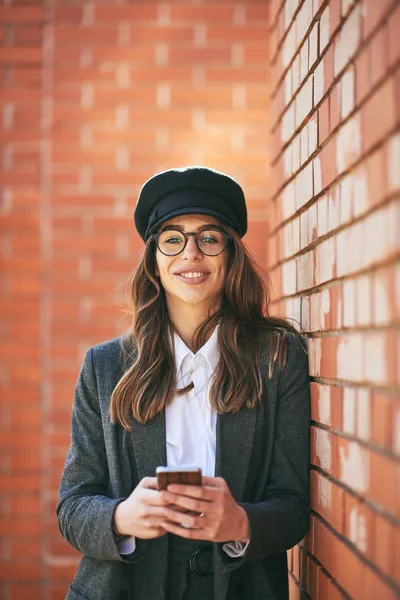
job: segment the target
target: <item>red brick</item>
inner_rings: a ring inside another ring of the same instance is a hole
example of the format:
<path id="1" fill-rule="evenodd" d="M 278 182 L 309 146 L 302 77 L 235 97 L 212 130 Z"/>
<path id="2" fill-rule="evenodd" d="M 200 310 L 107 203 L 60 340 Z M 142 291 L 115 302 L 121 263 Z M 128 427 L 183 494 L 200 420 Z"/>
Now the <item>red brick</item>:
<path id="1" fill-rule="evenodd" d="M 5 518 L 7 519 L 0 519 L 0 531 L 2 536 L 10 535 L 13 536 L 23 536 L 27 538 L 36 537 L 40 535 L 40 524 L 38 521 L 31 518 L 11 519 Z M 28 579 L 28 577 L 21 577 L 18 579 Z M 2 488 L 4 489 L 9 490 L 6 488 Z"/>
<path id="2" fill-rule="evenodd" d="M 336 84 L 333 88 L 331 92 L 329 97 L 330 117 L 330 127 L 331 131 L 337 128 L 341 120 L 340 91 L 340 85 Z"/>
<path id="3" fill-rule="evenodd" d="M 376 514 L 376 526 L 377 534 L 375 542 L 374 555 L 374 561 L 386 576 L 396 578 L 395 563 L 395 524 L 390 521 L 379 514 Z"/>
<path id="4" fill-rule="evenodd" d="M 371 441 L 381 447 L 390 449 L 392 417 L 392 397 L 385 394 L 380 394 L 375 391 L 372 395 Z"/>
<path id="5" fill-rule="evenodd" d="M 329 135 L 330 133 L 330 97 L 328 96 L 322 103 L 318 111 L 318 128 L 319 144 L 322 144 Z"/>
<path id="6" fill-rule="evenodd" d="M 330 0 L 329 4 L 330 12 L 330 36 L 332 37 L 339 25 L 341 20 L 341 0 Z"/>
<path id="7" fill-rule="evenodd" d="M 141 3 L 121 6 L 116 5 L 102 6 L 95 6 L 94 13 L 95 22 L 105 22 L 110 23 L 117 21 L 126 21 L 135 24 L 139 21 L 155 21 L 158 16 L 158 3 L 145 2 L 139 2 Z"/>
<path id="8" fill-rule="evenodd" d="M 372 87 L 376 85 L 378 81 L 384 77 L 389 68 L 389 64 L 388 60 L 389 54 L 388 35 L 388 31 L 386 27 L 382 27 L 372 39 L 369 45 L 369 52 L 370 84 Z"/>
<path id="9" fill-rule="evenodd" d="M 270 5 L 265 3 L 253 2 L 247 1 L 245 7 L 246 5 L 246 14 L 247 22 L 254 20 L 258 23 L 264 21 L 267 23 L 269 22 L 270 14 Z"/>
<path id="10" fill-rule="evenodd" d="M 11 583 L 8 587 L 8 596 L 9 600 L 20 600 L 23 598 L 29 598 L 29 600 L 41 600 L 42 594 L 41 587 L 30 584 L 25 584 Z"/>
<path id="11" fill-rule="evenodd" d="M 376 541 L 379 536 L 379 529 L 377 526 L 377 513 L 370 508 L 365 502 L 361 501 L 358 497 L 351 494 L 346 491 L 344 495 L 344 528 L 343 532 L 345 537 L 363 554 L 373 562 L 376 545 Z"/>
<path id="12" fill-rule="evenodd" d="M 395 123 L 397 126 L 400 122 L 400 68 L 398 67 L 392 78 L 393 82 L 393 98 L 395 114 Z"/>
<path id="13" fill-rule="evenodd" d="M 368 495 L 370 499 L 376 502 L 381 506 L 395 515 L 398 510 L 398 488 L 397 490 L 398 466 L 395 460 L 388 458 L 380 453 L 371 451 L 369 461 L 370 465 L 369 482 L 369 491 Z"/>
<path id="14" fill-rule="evenodd" d="M 388 40 L 389 46 L 389 63 L 392 67 L 400 57 L 399 30 L 400 32 L 400 4 L 392 13 L 388 22 L 388 26 L 389 36 Z"/>
<path id="15" fill-rule="evenodd" d="M 6 411 L 7 415 L 7 420 L 9 424 L 14 430 L 23 429 L 27 427 L 31 427 L 34 428 L 40 425 L 41 421 L 41 412 L 38 404 L 35 406 L 30 403 L 29 407 L 23 406 L 25 407 L 12 406 Z M 34 356 L 38 357 L 39 353 L 36 349 Z M 25 356 L 25 349 L 24 354 Z"/>
<path id="16" fill-rule="evenodd" d="M 42 460 L 39 451 L 33 449 L 28 453 L 10 452 L 4 451 L 3 454 L 8 457 L 8 463 L 11 471 L 15 474 L 39 473 L 42 466 Z M 24 432 L 24 427 L 18 424 L 18 429 L 16 430 L 19 434 Z M 37 427 L 33 428 L 29 428 L 29 431 L 34 431 L 40 429 Z"/>
<path id="17" fill-rule="evenodd" d="M 205 73 L 205 78 L 207 82 L 251 82 L 266 82 L 268 77 L 267 73 L 267 69 L 245 69 L 226 68 L 224 69 L 207 69 Z"/>
<path id="18" fill-rule="evenodd" d="M 323 598 L 328 600 L 332 600 L 332 579 L 327 575 L 323 572 L 320 567 L 317 572 L 318 581 L 317 582 L 318 596 L 311 596 L 314 598 Z"/>
<path id="19" fill-rule="evenodd" d="M 156 51 L 154 45 L 132 47 L 128 46 L 127 47 L 103 46 L 94 45 L 91 50 L 91 61 L 92 65 L 102 68 L 104 63 L 112 63 L 116 65 L 124 62 L 129 64 L 129 68 L 134 67 L 155 66 L 156 56 Z M 70 62 L 72 57 L 77 67 L 80 68 L 81 56 L 82 52 L 80 46 L 75 49 L 68 46 L 59 49 L 57 56 L 57 64 L 62 62 L 65 66 Z M 131 102 L 133 100 L 131 92 Z"/>
<path id="20" fill-rule="evenodd" d="M 344 514 L 344 492 L 342 488 L 332 482 L 321 474 L 311 470 L 311 508 L 315 511 L 339 533 L 343 534 Z"/>
<path id="21" fill-rule="evenodd" d="M 368 191 L 368 202 L 369 206 L 373 207 L 378 205 L 386 195 L 388 186 L 386 174 L 386 160 L 382 149 L 379 149 L 370 155 L 366 160 L 367 173 Z"/>
<path id="22" fill-rule="evenodd" d="M 362 23 L 363 38 L 366 39 L 377 26 L 378 24 L 384 17 L 394 0 L 380 0 L 378 3 L 374 0 L 363 0 L 363 25 Z"/>
<path id="23" fill-rule="evenodd" d="M 207 30 L 207 36 L 208 42 L 235 40 L 235 43 L 238 43 L 247 41 L 264 40 L 265 32 L 265 25 L 257 26 L 252 25 L 247 27 L 239 26 L 209 26 Z"/>
<path id="24" fill-rule="evenodd" d="M 49 595 L 52 599 L 53 600 L 64 600 L 66 596 L 68 591 L 69 585 L 68 583 L 54 583 L 54 584 L 48 586 L 49 591 Z"/>
<path id="25" fill-rule="evenodd" d="M 231 52 L 230 48 L 212 48 L 208 47 L 202 48 L 195 48 L 191 47 L 183 48 L 171 48 L 169 51 L 169 65 L 179 65 L 187 63 L 192 64 L 200 63 L 205 64 L 214 62 L 217 63 L 226 63 L 230 64 L 231 60 Z M 264 53 L 264 61 L 268 58 Z"/>
<path id="26" fill-rule="evenodd" d="M 76 27 L 75 25 L 62 25 L 56 24 L 54 27 L 54 39 L 56 40 L 56 44 L 76 45 L 77 44 L 117 45 L 118 41 L 118 29 L 114 26 L 91 27 L 85 26 Z"/>
<path id="27" fill-rule="evenodd" d="M 44 21 L 44 11 L 42 7 L 10 6 L 0 6 L 0 22 L 12 23 L 17 22 L 23 22 Z"/>
<path id="28" fill-rule="evenodd" d="M 21 88 L 26 90 L 34 88 L 41 88 L 42 84 L 42 76 L 43 74 L 40 66 L 35 68 L 31 67 L 26 69 L 22 67 L 14 70 L 13 75 L 12 85 L 14 89 Z M 22 139 L 26 140 L 26 136 Z"/>
<path id="29" fill-rule="evenodd" d="M 357 56 L 355 65 L 356 73 L 356 100 L 355 98 L 356 105 L 360 104 L 364 98 L 370 90 L 370 67 L 371 69 L 370 62 L 369 48 L 367 47 Z"/>
<path id="30" fill-rule="evenodd" d="M 82 21 L 83 11 L 80 6 L 55 6 L 53 14 L 54 22 L 66 22 L 79 23 Z"/>
<path id="31" fill-rule="evenodd" d="M 266 46 L 265 49 L 257 43 L 257 47 L 252 48 L 250 47 L 244 49 L 244 60 L 245 64 L 250 66 L 254 63 L 261 63 L 265 65 L 269 59 L 269 51 Z"/>
<path id="32" fill-rule="evenodd" d="M 321 163 L 322 187 L 323 189 L 332 183 L 336 177 L 336 141 L 333 137 L 322 150 L 318 156 L 319 156 Z"/>
<path id="33" fill-rule="evenodd" d="M 23 517 L 21 518 L 31 517 L 37 520 L 39 516 L 41 507 L 40 499 L 36 493 L 33 493 L 29 495 L 23 492 L 16 495 L 9 495 L 3 494 L 4 502 L 7 502 L 7 514 L 11 519 Z"/>
<path id="34" fill-rule="evenodd" d="M 301 600 L 301 593 L 299 588 L 292 577 L 289 577 L 289 597 L 293 600 Z"/>
<path id="35" fill-rule="evenodd" d="M 39 581 L 41 577 L 41 566 L 39 562 L 35 563 L 26 561 L 22 562 L 15 562 L 17 561 L 9 562 L 3 561 L 0 565 L 0 578 L 3 582 L 11 580 L 18 581 Z"/>
<path id="36" fill-rule="evenodd" d="M 363 150 L 366 151 L 376 144 L 379 141 L 384 138 L 387 133 L 394 127 L 396 121 L 395 110 L 395 95 L 394 78 L 390 78 L 387 82 L 382 85 L 373 95 L 362 108 L 361 113 L 363 134 L 362 139 Z M 386 110 L 381 110 L 383 106 Z"/>
<path id="37" fill-rule="evenodd" d="M 22 556 L 24 560 L 29 559 L 41 559 L 42 546 L 41 541 L 29 540 L 24 540 L 22 541 L 11 541 L 9 545 L 9 554 L 10 558 L 14 558 L 16 561 L 20 561 Z"/>
<path id="38" fill-rule="evenodd" d="M 319 521 L 316 518 L 315 523 L 314 546 L 314 554 L 317 560 L 331 573 L 336 570 L 332 567 L 339 556 L 340 546 L 338 539 Z"/>
<path id="39" fill-rule="evenodd" d="M 337 468 L 337 440 L 335 435 L 324 429 L 313 427 L 311 429 L 311 463 L 316 466 L 321 468 L 329 474 L 333 476 L 336 474 Z"/>
<path id="40" fill-rule="evenodd" d="M 187 4 L 172 4 L 170 8 L 170 17 L 172 21 L 183 21 L 210 22 L 212 23 L 220 21 L 224 23 L 228 22 L 232 22 L 234 13 L 234 7 L 227 4 L 219 4 L 204 6 L 191 6 Z"/>
<path id="41" fill-rule="evenodd" d="M 318 589 L 318 577 L 320 568 L 310 557 L 308 563 L 308 578 L 306 590 L 307 594 L 312 598 L 316 598 L 320 597 Z"/>
<path id="42" fill-rule="evenodd" d="M 134 22 L 131 27 L 131 40 L 141 40 L 142 45 L 151 44 L 164 42 L 173 45 L 182 42 L 193 42 L 193 27 L 184 26 L 180 27 L 174 27 L 170 26 L 166 27 L 158 27 L 144 25 L 140 26 L 136 26 Z"/>
<path id="43" fill-rule="evenodd" d="M 14 24 L 12 33 L 13 45 L 18 46 L 36 46 L 42 43 L 43 37 L 43 29 L 41 24 L 33 25 L 35 24 Z"/>
<path id="44" fill-rule="evenodd" d="M 365 581 L 364 579 L 365 593 L 364 598 L 367 600 L 374 600 L 380 598 L 387 600 L 398 600 L 398 594 L 396 590 L 387 583 L 375 572 L 371 568 L 367 568 L 364 573 Z"/>

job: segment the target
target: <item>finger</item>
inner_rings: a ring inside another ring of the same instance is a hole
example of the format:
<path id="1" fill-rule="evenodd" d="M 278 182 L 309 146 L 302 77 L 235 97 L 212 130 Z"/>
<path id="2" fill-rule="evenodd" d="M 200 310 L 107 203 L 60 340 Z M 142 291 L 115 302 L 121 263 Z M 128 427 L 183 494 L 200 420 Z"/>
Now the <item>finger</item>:
<path id="1" fill-rule="evenodd" d="M 157 490 L 157 478 L 155 477 L 144 477 L 140 482 L 141 487 Z"/>
<path id="2" fill-rule="evenodd" d="M 168 492 L 175 495 L 184 496 L 200 499 L 204 501 L 213 502 L 217 495 L 218 488 L 203 485 L 201 486 L 190 485 L 176 484 L 170 484 L 167 489 L 167 493 Z"/>
<path id="3" fill-rule="evenodd" d="M 141 498 L 147 504 L 151 506 L 165 506 L 167 503 L 161 494 L 158 490 L 148 489 L 144 489 L 146 490 L 143 490 Z"/>
<path id="4" fill-rule="evenodd" d="M 165 530 L 170 533 L 187 539 L 202 540 L 208 540 L 207 535 L 204 530 L 200 529 L 189 529 L 173 523 L 168 521 L 164 521 L 161 526 Z"/>
<path id="5" fill-rule="evenodd" d="M 164 514 L 167 520 L 171 522 L 175 523 L 179 525 L 191 528 L 202 529 L 207 526 L 210 521 L 203 516 L 201 516 L 197 513 L 193 514 L 189 513 L 182 513 L 171 508 L 164 508 Z"/>
<path id="6" fill-rule="evenodd" d="M 175 505 L 183 509 L 185 509 L 199 513 L 208 513 L 211 507 L 212 502 L 205 500 L 192 498 L 188 496 L 173 494 L 164 490 L 161 494 L 162 497 L 168 505 L 171 504 Z"/>
<path id="7" fill-rule="evenodd" d="M 165 510 L 169 509 L 172 507 L 160 506 L 152 506 L 148 505 L 143 507 L 139 514 L 139 518 L 144 521 L 149 522 L 154 522 L 158 519 L 162 519 L 165 518 Z"/>
<path id="8" fill-rule="evenodd" d="M 220 477 L 215 477 L 203 476 L 202 479 L 202 485 L 204 486 L 215 487 L 219 488 L 223 487 L 227 484 L 226 483 L 224 479 Z"/>
<path id="9" fill-rule="evenodd" d="M 152 515 L 142 519 L 142 526 L 147 529 L 153 529 L 162 528 L 162 524 L 165 520 L 165 516 L 164 514 L 160 514 L 158 515 Z"/>

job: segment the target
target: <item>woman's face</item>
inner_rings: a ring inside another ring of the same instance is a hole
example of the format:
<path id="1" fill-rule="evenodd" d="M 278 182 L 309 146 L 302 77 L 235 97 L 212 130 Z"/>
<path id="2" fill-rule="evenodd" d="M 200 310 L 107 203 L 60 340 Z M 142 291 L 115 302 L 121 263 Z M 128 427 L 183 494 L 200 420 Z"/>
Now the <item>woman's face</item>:
<path id="1" fill-rule="evenodd" d="M 219 302 L 223 294 L 227 270 L 228 256 L 228 247 L 219 256 L 208 256 L 202 253 L 197 247 L 193 236 L 189 236 L 185 249 L 179 254 L 175 256 L 165 256 L 157 247 L 156 256 L 156 274 L 159 278 L 165 291 L 168 308 L 177 307 L 182 303 L 193 305 L 202 304 L 206 310 Z M 197 232 L 207 227 L 219 227 L 218 221 L 212 217 L 204 215 L 184 215 L 168 220 L 162 224 L 159 231 L 172 228 L 186 232 Z"/>

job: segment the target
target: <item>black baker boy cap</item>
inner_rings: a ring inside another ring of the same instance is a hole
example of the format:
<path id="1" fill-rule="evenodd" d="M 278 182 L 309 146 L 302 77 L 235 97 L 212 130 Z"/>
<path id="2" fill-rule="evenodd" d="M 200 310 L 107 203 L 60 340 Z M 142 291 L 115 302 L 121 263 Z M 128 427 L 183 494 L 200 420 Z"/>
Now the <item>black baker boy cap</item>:
<path id="1" fill-rule="evenodd" d="M 190 167 L 172 169 L 156 174 L 145 183 L 140 191 L 134 214 L 135 227 L 142 238 L 145 242 L 157 229 L 163 222 L 177 216 L 188 214 L 204 214 L 217 218 L 221 223 L 231 226 L 242 238 L 247 230 L 247 212 L 244 194 L 240 185 L 231 177 L 223 173 L 209 168 L 198 166 L 188 166 Z"/>

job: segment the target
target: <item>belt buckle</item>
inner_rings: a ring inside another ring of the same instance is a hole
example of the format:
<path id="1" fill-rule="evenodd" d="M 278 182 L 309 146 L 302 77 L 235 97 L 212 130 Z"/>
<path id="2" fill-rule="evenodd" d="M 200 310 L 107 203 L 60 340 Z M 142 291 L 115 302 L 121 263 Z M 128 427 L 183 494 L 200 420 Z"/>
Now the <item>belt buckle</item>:
<path id="1" fill-rule="evenodd" d="M 193 552 L 189 560 L 189 564 L 191 571 L 201 576 L 207 575 L 213 573 L 213 555 L 211 550 L 206 548 L 201 548 Z"/>

